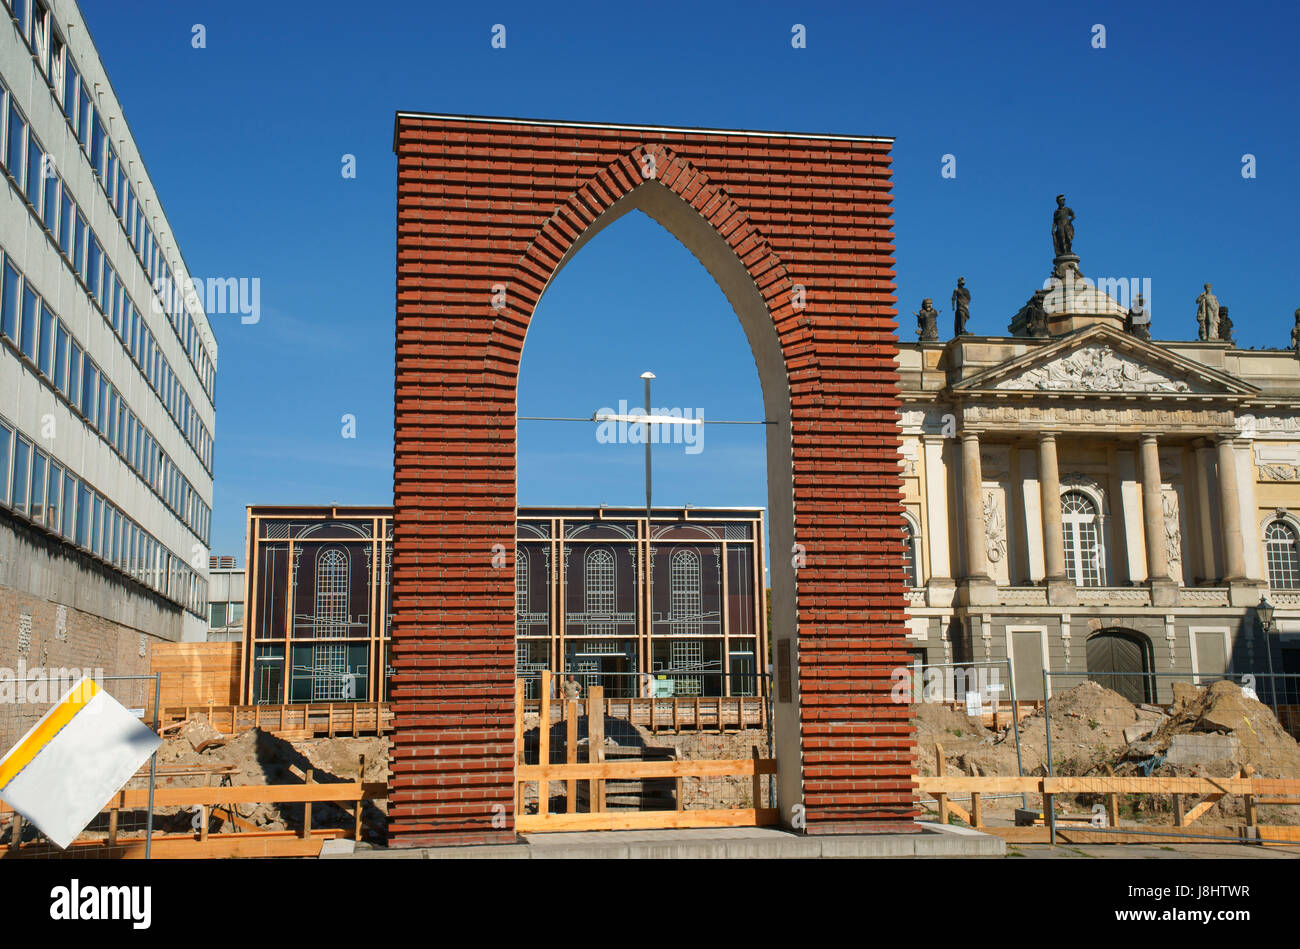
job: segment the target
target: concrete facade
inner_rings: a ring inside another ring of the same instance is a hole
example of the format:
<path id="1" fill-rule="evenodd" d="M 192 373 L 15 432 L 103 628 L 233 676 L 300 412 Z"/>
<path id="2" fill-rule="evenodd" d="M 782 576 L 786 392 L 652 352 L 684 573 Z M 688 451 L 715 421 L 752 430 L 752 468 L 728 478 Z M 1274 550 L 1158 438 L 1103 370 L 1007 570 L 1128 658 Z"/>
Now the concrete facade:
<path id="1" fill-rule="evenodd" d="M 0 557 L 0 665 L 18 661 L 10 617 L 31 614 L 34 642 L 56 642 L 46 613 L 68 610 L 69 636 L 84 625 L 121 641 L 99 651 L 133 669 L 141 641 L 203 640 L 207 633 L 207 541 L 211 510 L 216 342 L 199 299 L 185 292 L 190 276 L 86 24 L 72 0 L 27 0 L 8 5 L 0 19 L 0 155 L 5 173 L 0 183 L 0 308 Z"/>

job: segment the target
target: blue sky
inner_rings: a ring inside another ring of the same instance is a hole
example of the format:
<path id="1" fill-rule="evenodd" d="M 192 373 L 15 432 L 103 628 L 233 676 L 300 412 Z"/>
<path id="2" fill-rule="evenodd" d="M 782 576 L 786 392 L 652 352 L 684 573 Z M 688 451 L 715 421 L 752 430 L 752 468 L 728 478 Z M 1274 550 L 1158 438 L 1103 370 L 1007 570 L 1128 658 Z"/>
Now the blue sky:
<path id="1" fill-rule="evenodd" d="M 971 331 L 997 334 L 1049 273 L 1052 198 L 1063 190 L 1077 215 L 1075 248 L 1089 277 L 1150 277 L 1156 338 L 1195 338 L 1195 298 L 1207 280 L 1231 311 L 1242 346 L 1286 346 L 1299 298 L 1300 143 L 1297 134 L 1296 4 L 1042 4 L 714 3 L 281 3 L 81 0 L 81 5 L 192 273 L 261 278 L 262 319 L 256 326 L 219 316 L 213 552 L 241 554 L 247 503 L 391 503 L 395 178 L 391 128 L 397 110 L 894 136 L 896 231 L 902 339 L 911 339 L 921 296 L 935 297 L 945 338 L 952 330 L 948 298 L 959 274 L 973 291 Z M 738 322 L 706 271 L 658 225 L 636 214 L 605 230 L 574 259 L 543 298 L 526 345 L 520 391 L 521 415 L 584 415 L 623 398 L 638 406 L 642 370 L 656 372 L 655 405 L 704 408 L 706 418 L 761 418 L 757 374 Z M 640 448 L 597 444 L 591 425 L 520 423 L 521 504 L 643 503 Z M 766 505 L 762 429 L 715 426 L 697 455 L 669 445 L 656 452 L 656 504 Z M 340 176 L 342 155 L 356 155 L 357 178 Z M 342 415 L 356 415 L 356 439 L 342 439 Z M 806 27 L 807 48 L 791 48 L 792 25 Z M 192 25 L 206 27 L 206 49 L 191 48 Z M 506 49 L 490 47 L 496 23 L 506 26 Z M 1244 154 L 1255 155 L 1257 178 L 1241 177 Z M 940 176 L 945 153 L 956 158 L 956 178 Z M 1105 26 L 1105 49 L 1093 48 L 1094 23 Z"/>

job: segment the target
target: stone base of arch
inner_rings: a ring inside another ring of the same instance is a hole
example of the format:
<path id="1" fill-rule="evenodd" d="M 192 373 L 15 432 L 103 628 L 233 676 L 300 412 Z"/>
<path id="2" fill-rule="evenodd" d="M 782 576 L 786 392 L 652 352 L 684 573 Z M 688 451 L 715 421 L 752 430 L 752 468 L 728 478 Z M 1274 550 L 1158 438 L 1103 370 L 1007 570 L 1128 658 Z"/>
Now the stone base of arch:
<path id="1" fill-rule="evenodd" d="M 783 823 L 811 834 L 893 832 L 915 827 L 915 746 L 909 706 L 893 701 L 894 669 L 907 666 L 889 139 L 556 123 L 401 113 L 394 129 L 398 163 L 392 699 L 395 717 L 388 820 L 391 846 L 503 842 L 513 839 L 515 423 L 517 375 L 528 322 L 550 279 L 596 231 L 628 209 L 652 215 L 697 255 L 735 307 L 755 353 L 769 419 L 768 481 L 775 671 L 778 798 Z"/>

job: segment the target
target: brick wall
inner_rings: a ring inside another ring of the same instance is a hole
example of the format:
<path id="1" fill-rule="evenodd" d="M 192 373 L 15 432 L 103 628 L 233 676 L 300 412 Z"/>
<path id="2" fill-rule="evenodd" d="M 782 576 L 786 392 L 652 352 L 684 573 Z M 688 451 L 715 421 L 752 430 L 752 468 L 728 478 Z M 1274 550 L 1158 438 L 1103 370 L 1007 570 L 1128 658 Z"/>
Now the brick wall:
<path id="1" fill-rule="evenodd" d="M 780 764 L 799 771 L 809 833 L 899 828 L 916 816 L 911 789 L 913 742 L 907 707 L 890 704 L 890 669 L 905 662 L 897 383 L 889 142 L 617 127 L 587 128 L 404 115 L 397 117 L 394 147 L 398 157 L 395 424 L 394 703 L 396 726 L 389 826 L 393 845 L 512 838 L 513 570 L 491 567 L 492 546 L 514 549 L 516 383 L 525 332 L 541 293 L 574 245 L 611 206 L 642 184 L 652 162 L 654 179 L 686 202 L 725 240 L 760 293 L 779 342 L 791 412 L 794 536 L 807 553 L 796 578 L 800 760 Z"/>

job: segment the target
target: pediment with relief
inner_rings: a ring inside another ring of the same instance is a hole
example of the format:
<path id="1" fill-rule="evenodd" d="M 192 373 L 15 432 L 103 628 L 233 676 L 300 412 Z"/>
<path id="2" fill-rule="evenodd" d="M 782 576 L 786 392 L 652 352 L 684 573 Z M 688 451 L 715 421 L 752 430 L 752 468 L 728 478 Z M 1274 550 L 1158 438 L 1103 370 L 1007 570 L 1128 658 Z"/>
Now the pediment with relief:
<path id="1" fill-rule="evenodd" d="M 1255 387 L 1231 375 L 1209 367 L 1109 327 L 1096 325 L 974 375 L 953 386 L 954 393 L 995 392 L 1066 392 L 1099 395 L 1184 395 L 1217 396 L 1248 395 L 1258 392 Z"/>
<path id="2" fill-rule="evenodd" d="M 1079 347 L 1068 354 L 1033 367 L 998 382 L 993 388 L 1005 390 L 1167 393 L 1214 392 L 1207 386 L 1193 386 L 1187 381 L 1127 355 L 1118 353 L 1101 344 Z"/>

